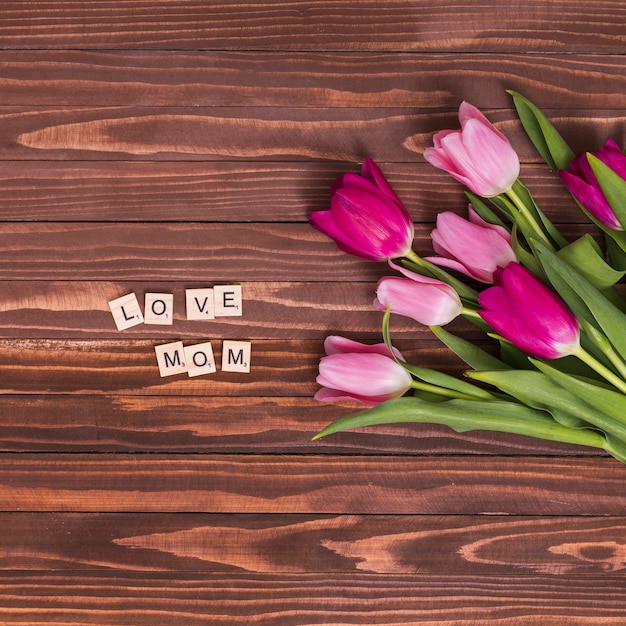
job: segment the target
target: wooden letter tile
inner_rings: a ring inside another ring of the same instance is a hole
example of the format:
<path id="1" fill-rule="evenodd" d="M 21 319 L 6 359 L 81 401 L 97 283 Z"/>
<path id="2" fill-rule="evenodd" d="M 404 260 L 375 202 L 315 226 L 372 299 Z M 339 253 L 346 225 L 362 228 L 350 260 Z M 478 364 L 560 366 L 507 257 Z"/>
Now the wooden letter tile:
<path id="1" fill-rule="evenodd" d="M 134 293 L 130 293 L 108 303 L 118 330 L 124 330 L 144 322 L 144 318 L 142 314 L 138 300 Z"/>
<path id="2" fill-rule="evenodd" d="M 212 289 L 207 288 L 203 289 L 186 289 L 186 314 L 188 320 L 198 320 L 215 319 L 214 293 Z"/>
<path id="3" fill-rule="evenodd" d="M 251 343 L 246 341 L 242 341 L 224 340 L 223 344 L 222 359 L 222 371 L 248 373 L 250 370 Z"/>
<path id="4" fill-rule="evenodd" d="M 179 341 L 155 346 L 155 351 L 161 377 L 169 376 L 186 372 L 187 368 L 184 347 L 182 342 Z"/>
<path id="5" fill-rule="evenodd" d="M 215 307 L 215 317 L 242 316 L 242 291 L 240 285 L 223 285 L 214 287 Z"/>
<path id="6" fill-rule="evenodd" d="M 173 294 L 145 293 L 145 323 L 156 325 L 172 325 L 174 317 L 173 312 Z"/>
<path id="7" fill-rule="evenodd" d="M 210 374 L 216 372 L 216 367 L 211 342 L 206 342 L 200 344 L 185 346 L 184 351 L 188 367 L 187 373 L 189 377 L 198 376 L 206 374 Z"/>

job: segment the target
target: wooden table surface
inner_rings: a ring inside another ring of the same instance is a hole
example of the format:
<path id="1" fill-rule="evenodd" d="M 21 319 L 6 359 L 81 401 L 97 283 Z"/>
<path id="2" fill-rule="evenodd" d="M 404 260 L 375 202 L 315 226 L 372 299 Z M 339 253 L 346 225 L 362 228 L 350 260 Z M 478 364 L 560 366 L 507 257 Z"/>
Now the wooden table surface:
<path id="1" fill-rule="evenodd" d="M 626 623 L 626 466 L 592 450 L 491 433 L 455 433 L 442 427 L 402 425 L 344 433 L 313 443 L 312 434 L 355 407 L 313 401 L 324 337 L 334 333 L 367 342 L 380 341 L 381 314 L 371 308 L 374 285 L 387 267 L 346 256 L 306 222 L 311 211 L 327 208 L 331 182 L 370 155 L 377 161 L 415 218 L 417 251 L 427 251 L 435 215 L 442 210 L 466 211 L 463 189 L 421 157 L 436 130 L 457 126 L 456 110 L 463 99 L 481 108 L 509 137 L 522 159 L 522 177 L 548 215 L 571 237 L 587 230 L 584 219 L 526 139 L 505 89 L 522 91 L 548 114 L 576 151 L 597 149 L 608 135 L 626 145 L 626 4 L 614 1 L 332 0 L 261 0 L 212 2 L 196 0 L 3 1 L 0 17 L 0 624 L 29 624 L 178 626 L 240 624 L 263 626 L 461 624 L 601 625 Z M 173 293 L 175 323 L 117 330 L 107 302 L 126 294 Z M 155 345 L 211 341 L 219 367 L 213 375 L 160 377 Z M 417 363 L 460 374 L 464 367 L 425 328 L 399 318 L 392 329 L 398 346 Z M 216 285 L 242 286 L 243 316 L 197 321 L 185 319 L 185 290 Z M 250 373 L 224 372 L 219 366 L 224 340 L 251 342 Z"/>

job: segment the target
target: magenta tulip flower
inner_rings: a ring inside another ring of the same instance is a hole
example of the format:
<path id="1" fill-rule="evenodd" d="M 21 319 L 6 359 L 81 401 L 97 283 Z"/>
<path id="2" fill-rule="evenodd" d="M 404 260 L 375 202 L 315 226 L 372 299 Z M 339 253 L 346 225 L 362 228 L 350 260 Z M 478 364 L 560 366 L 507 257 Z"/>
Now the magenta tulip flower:
<path id="1" fill-rule="evenodd" d="M 402 395 L 411 388 L 412 378 L 404 368 L 395 359 L 384 343 L 368 345 L 337 336 L 329 336 L 325 341 L 325 348 L 327 355 L 320 360 L 317 381 L 323 387 L 315 395 L 315 399 L 322 401 L 356 401 L 372 406 Z M 400 352 L 395 351 L 396 357 L 401 358 Z"/>
<path id="2" fill-rule="evenodd" d="M 519 177 L 520 165 L 518 157 L 505 135 L 498 131 L 477 108 L 464 101 L 460 106 L 458 115 L 461 126 L 461 131 L 449 130 L 440 131 L 433 137 L 434 146 L 425 150 L 424 158 L 437 168 L 444 170 L 479 196 L 493 197 L 508 191 Z"/>
<path id="3" fill-rule="evenodd" d="M 511 245 L 511 237 L 508 231 L 502 227 L 483 221 L 470 204 L 469 209 L 469 221 L 452 212 L 442 212 L 437 217 L 436 228 L 432 231 L 431 236 L 434 251 L 441 256 L 435 257 L 425 257 L 428 261 L 460 272 L 480 282 L 494 283 L 493 275 L 498 267 L 502 268 L 517 260 Z"/>
<path id="4" fill-rule="evenodd" d="M 374 307 L 378 310 L 384 311 L 391 306 L 391 312 L 411 318 L 420 323 L 429 326 L 441 326 L 449 323 L 461 313 L 462 303 L 456 291 L 446 283 L 436 279 L 420 275 L 392 264 L 397 269 L 407 277 L 395 277 L 389 276 L 381 278 L 378 283 L 374 303 Z"/>
<path id="5" fill-rule="evenodd" d="M 408 255 L 411 250 L 414 234 L 414 225 L 408 212 L 378 167 L 370 157 L 363 161 L 361 174 L 347 173 L 338 179 L 332 189 L 330 210 L 313 212 L 310 217 L 310 225 L 334 240 L 339 249 L 351 255 L 370 260 L 383 261 Z"/>
<path id="6" fill-rule="evenodd" d="M 507 267 L 497 272 L 496 285 L 485 290 L 479 296 L 479 314 L 498 334 L 530 355 L 541 358 L 554 359 L 573 354 L 579 349 L 580 331 L 578 321 L 562 299 L 533 274 L 517 263 L 510 263 Z"/>
<path id="7" fill-rule="evenodd" d="M 605 197 L 588 161 L 587 153 L 581 153 L 571 161 L 569 170 L 560 170 L 559 175 L 564 184 L 583 207 L 601 223 L 615 230 L 624 230 L 619 222 Z M 626 179 L 626 156 L 612 139 L 607 139 L 603 147 L 592 154 L 608 166 L 621 177 Z"/>

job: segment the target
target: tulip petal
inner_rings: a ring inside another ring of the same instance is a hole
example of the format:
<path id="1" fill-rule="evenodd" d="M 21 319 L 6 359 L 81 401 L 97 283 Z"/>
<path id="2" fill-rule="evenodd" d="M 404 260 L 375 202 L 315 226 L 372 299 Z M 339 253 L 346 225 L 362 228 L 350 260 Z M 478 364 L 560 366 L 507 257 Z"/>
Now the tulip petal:
<path id="1" fill-rule="evenodd" d="M 521 349 L 534 356 L 553 359 L 572 354 L 579 345 L 579 326 L 576 318 L 559 296 L 546 286 L 541 280 L 517 263 L 512 263 L 499 273 L 501 284 L 487 289 L 479 295 L 479 303 L 482 308 L 478 311 L 482 318 L 500 335 Z"/>
<path id="2" fill-rule="evenodd" d="M 341 251 L 351 255 L 370 260 L 380 260 L 376 256 L 368 255 L 359 248 L 357 244 L 349 239 L 346 235 L 337 225 L 332 215 L 330 210 L 312 212 L 309 218 L 309 224 L 314 228 L 334 240 L 337 246 Z"/>
<path id="3" fill-rule="evenodd" d="M 403 204 L 376 163 L 370 157 L 366 157 L 363 162 L 361 172 L 362 177 L 370 181 L 387 196 L 390 198 L 406 211 Z"/>
<path id="4" fill-rule="evenodd" d="M 413 223 L 407 220 L 398 218 L 397 206 L 390 207 L 388 198 L 378 191 L 367 192 L 359 188 L 344 188 L 335 193 L 331 200 L 331 214 L 336 225 L 353 243 L 357 249 L 369 251 L 370 258 L 381 260 L 405 255 L 409 252 L 414 233 Z"/>
<path id="5" fill-rule="evenodd" d="M 460 315 L 462 305 L 457 293 L 450 287 L 441 281 L 431 282 L 423 282 L 401 277 L 384 277 L 378 281 L 374 306 L 377 310 L 384 311 L 391 306 L 391 312 L 409 317 L 422 324 L 429 326 L 444 326 Z"/>
<path id="6" fill-rule="evenodd" d="M 611 228 L 618 229 L 622 228 L 609 204 L 600 189 L 596 185 L 585 182 L 585 180 L 565 170 L 561 170 L 559 173 L 560 178 L 569 190 L 583 207 L 592 215 L 602 223 Z"/>
<path id="7" fill-rule="evenodd" d="M 469 120 L 466 124 L 463 131 L 463 141 L 468 154 L 472 156 L 472 162 L 476 164 L 474 171 L 475 179 L 484 181 L 483 191 L 479 195 L 491 197 L 510 189 L 519 176 L 520 166 L 517 155 L 506 138 L 499 133 L 494 133 L 495 128 L 491 125 L 487 126 L 476 120 Z"/>
<path id="8" fill-rule="evenodd" d="M 337 335 L 331 335 L 326 337 L 324 344 L 325 353 L 328 355 L 339 353 L 377 353 L 388 357 L 392 357 L 390 352 L 385 343 L 370 344 L 366 344 Z M 401 353 L 394 348 L 394 355 L 403 360 Z"/>
<path id="9" fill-rule="evenodd" d="M 364 395 L 376 397 L 396 397 L 406 392 L 411 387 L 411 377 L 403 367 L 388 357 L 380 354 L 372 353 L 345 353 L 326 356 L 320 360 L 317 381 L 321 386 L 342 390 L 350 394 Z"/>
<path id="10" fill-rule="evenodd" d="M 339 402 L 343 401 L 354 402 L 358 402 L 370 406 L 374 406 L 382 403 L 392 398 L 384 396 L 367 396 L 356 394 L 349 394 L 343 391 L 323 387 L 315 393 L 314 398 L 315 400 L 323 402 Z"/>
<path id="11" fill-rule="evenodd" d="M 442 257 L 454 261 L 450 263 L 436 258 L 429 258 L 434 263 L 455 269 L 481 282 L 494 283 L 493 276 L 497 267 L 504 267 L 517 260 L 508 238 L 503 237 L 499 231 L 503 231 L 508 235 L 504 229 L 496 230 L 473 223 L 452 212 L 443 212 L 437 216 L 437 226 L 431 234 L 434 251 Z"/>

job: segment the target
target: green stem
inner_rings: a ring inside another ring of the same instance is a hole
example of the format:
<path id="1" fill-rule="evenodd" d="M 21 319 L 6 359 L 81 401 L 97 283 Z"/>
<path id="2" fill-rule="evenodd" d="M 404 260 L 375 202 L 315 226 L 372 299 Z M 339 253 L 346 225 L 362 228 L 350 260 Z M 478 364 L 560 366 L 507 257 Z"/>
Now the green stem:
<path id="1" fill-rule="evenodd" d="M 599 361 L 596 358 L 581 347 L 579 347 L 573 354 L 599 374 L 606 380 L 623 393 L 626 394 L 626 382 Z"/>
<path id="2" fill-rule="evenodd" d="M 407 254 L 405 258 L 406 258 L 416 265 L 424 268 L 428 269 L 430 264 L 417 254 L 414 250 L 410 250 Z"/>
<path id="3" fill-rule="evenodd" d="M 478 292 L 461 281 L 454 277 L 442 268 L 424 259 L 411 250 L 405 257 L 404 261 L 415 266 L 407 268 L 418 273 L 424 269 L 423 275 L 438 279 L 452 287 L 456 291 L 462 300 L 473 304 L 477 303 Z"/>
<path id="4" fill-rule="evenodd" d="M 463 306 L 461 310 L 461 314 L 467 317 L 477 319 L 482 321 L 482 317 L 479 314 L 477 310 Z"/>
<path id="5" fill-rule="evenodd" d="M 532 228 L 552 251 L 554 247 L 548 237 L 539 225 L 532 214 L 517 193 L 512 188 L 506 192 L 506 196 L 511 200 L 514 206 L 527 221 Z"/>
<path id="6" fill-rule="evenodd" d="M 607 337 L 593 325 L 583 320 L 581 323 L 582 327 L 586 334 L 597 348 L 607 357 L 619 375 L 626 381 L 626 364 L 620 354 L 615 349 Z"/>
<path id="7" fill-rule="evenodd" d="M 411 382 L 411 388 L 416 390 L 429 392 L 438 395 L 450 398 L 468 400 L 477 400 L 476 396 L 474 396 L 460 392 L 435 385 L 414 380 Z"/>

